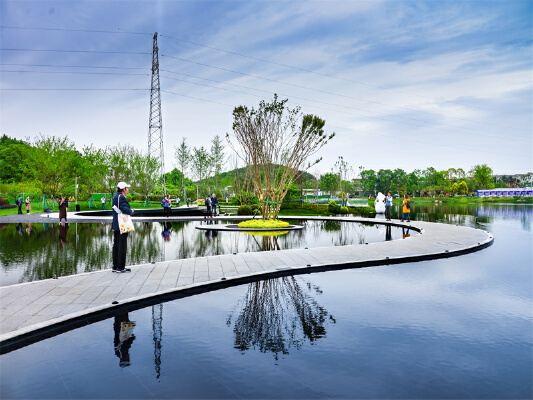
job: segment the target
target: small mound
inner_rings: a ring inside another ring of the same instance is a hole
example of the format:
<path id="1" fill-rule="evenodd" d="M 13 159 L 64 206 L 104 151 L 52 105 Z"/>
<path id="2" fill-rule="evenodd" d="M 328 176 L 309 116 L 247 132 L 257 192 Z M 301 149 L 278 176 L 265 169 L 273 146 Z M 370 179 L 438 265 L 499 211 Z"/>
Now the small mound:
<path id="1" fill-rule="evenodd" d="M 276 228 L 285 228 L 289 226 L 289 223 L 285 221 L 281 221 L 272 219 L 266 220 L 256 219 L 258 220 L 249 220 L 241 222 L 237 225 L 241 228 L 269 229 Z"/>

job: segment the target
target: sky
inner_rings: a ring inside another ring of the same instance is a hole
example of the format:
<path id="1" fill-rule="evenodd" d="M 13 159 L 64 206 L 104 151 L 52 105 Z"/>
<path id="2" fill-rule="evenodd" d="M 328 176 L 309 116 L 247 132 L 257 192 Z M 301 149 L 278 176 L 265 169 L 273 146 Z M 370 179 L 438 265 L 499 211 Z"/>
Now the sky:
<path id="1" fill-rule="evenodd" d="M 337 135 L 309 161 L 322 156 L 322 161 L 308 171 L 317 175 L 329 172 L 341 156 L 353 169 L 352 178 L 363 169 L 435 169 L 462 168 L 467 171 L 476 164 L 488 164 L 497 175 L 533 172 L 533 101 L 532 78 L 533 2 L 513 0 L 497 1 L 236 1 L 0 1 L 0 134 L 33 141 L 40 135 L 67 137 L 80 149 L 90 144 L 101 148 L 129 143 L 146 152 L 148 144 L 153 33 L 158 32 L 162 118 L 166 172 L 177 166 L 173 149 L 185 138 L 190 147 L 210 147 L 214 136 L 232 135 L 233 109 L 238 106 L 257 107 L 261 100 L 272 101 L 274 93 L 305 114 L 314 114 L 326 120 L 325 130 Z M 225 153 L 229 159 L 234 153 L 226 144 Z"/>

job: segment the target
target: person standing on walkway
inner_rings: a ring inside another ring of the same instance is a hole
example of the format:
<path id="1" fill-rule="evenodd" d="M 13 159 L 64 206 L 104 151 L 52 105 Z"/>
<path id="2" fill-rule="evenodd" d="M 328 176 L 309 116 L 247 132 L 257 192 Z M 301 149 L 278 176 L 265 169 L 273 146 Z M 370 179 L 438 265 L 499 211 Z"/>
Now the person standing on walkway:
<path id="1" fill-rule="evenodd" d="M 22 207 L 23 202 L 22 197 L 20 194 L 17 200 L 16 199 L 16 204 L 18 207 L 18 214 L 23 214 L 22 211 L 21 207 Z"/>
<path id="2" fill-rule="evenodd" d="M 67 214 L 68 202 L 67 198 L 63 198 L 61 195 L 58 202 L 59 214 L 60 223 L 66 223 L 67 221 Z"/>
<path id="3" fill-rule="evenodd" d="M 130 185 L 124 182 L 119 182 L 117 186 L 117 193 L 112 200 L 112 210 L 113 221 L 112 225 L 113 235 L 113 247 L 112 251 L 113 261 L 113 272 L 123 273 L 124 272 L 131 272 L 131 269 L 125 268 L 128 232 L 122 233 L 120 232 L 120 228 L 118 222 L 118 216 L 117 209 L 122 213 L 129 215 L 133 214 L 135 210 L 131 210 L 130 206 L 126 198 Z"/>
<path id="4" fill-rule="evenodd" d="M 387 221 L 390 221 L 391 219 L 391 211 L 392 207 L 393 199 L 390 192 L 388 192 L 388 193 L 385 200 L 385 216 Z"/>
<path id="5" fill-rule="evenodd" d="M 213 210 L 213 215 L 216 216 L 217 214 L 218 199 L 217 198 L 215 192 L 214 194 L 213 192 L 211 201 Z"/>
<path id="6" fill-rule="evenodd" d="M 170 214 L 169 209 L 170 211 L 170 203 L 167 196 L 164 196 L 162 201 L 161 204 L 164 210 L 164 215 L 168 218 Z"/>
<path id="7" fill-rule="evenodd" d="M 169 203 L 168 212 L 168 217 L 171 216 L 171 212 L 172 204 L 171 195 L 169 194 L 167 195 L 168 205 Z"/>
<path id="8" fill-rule="evenodd" d="M 101 204 L 102 208 L 100 209 L 105 210 L 106 197 L 104 194 L 101 199 Z"/>
<path id="9" fill-rule="evenodd" d="M 29 197 L 28 195 L 25 201 L 26 206 L 26 210 L 27 214 L 29 214 L 31 210 L 31 201 Z"/>
<path id="10" fill-rule="evenodd" d="M 176 199 L 176 207 L 178 208 L 180 205 L 180 200 L 181 200 L 179 196 L 177 196 Z"/>
<path id="11" fill-rule="evenodd" d="M 410 222 L 410 201 L 407 193 L 405 193 L 403 203 L 403 210 L 402 217 L 401 221 L 404 222 L 406 215 L 407 217 L 408 222 Z"/>
<path id="12" fill-rule="evenodd" d="M 208 218 L 212 218 L 212 204 L 211 199 L 208 194 L 205 200 L 205 205 L 207 209 L 207 213 L 206 217 Z"/>

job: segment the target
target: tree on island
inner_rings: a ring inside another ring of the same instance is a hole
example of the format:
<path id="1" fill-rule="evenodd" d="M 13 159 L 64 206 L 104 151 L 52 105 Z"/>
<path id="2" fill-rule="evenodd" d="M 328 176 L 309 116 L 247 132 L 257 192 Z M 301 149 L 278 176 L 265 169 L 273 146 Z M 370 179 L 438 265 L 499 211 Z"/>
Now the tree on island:
<path id="1" fill-rule="evenodd" d="M 233 112 L 233 130 L 238 146 L 232 142 L 228 133 L 227 138 L 230 146 L 236 153 L 238 157 L 244 161 L 252 181 L 253 187 L 260 200 L 268 200 L 262 206 L 263 219 L 276 218 L 282 201 L 286 194 L 289 187 L 301 173 L 320 161 L 320 158 L 304 167 L 306 160 L 326 144 L 336 134 L 327 135 L 324 131 L 325 120 L 313 115 L 301 115 L 300 108 L 288 109 L 285 105 L 288 100 L 279 100 L 275 94 L 272 103 L 261 101 L 257 110 L 253 108 L 249 109 L 245 106 L 237 106 Z"/>

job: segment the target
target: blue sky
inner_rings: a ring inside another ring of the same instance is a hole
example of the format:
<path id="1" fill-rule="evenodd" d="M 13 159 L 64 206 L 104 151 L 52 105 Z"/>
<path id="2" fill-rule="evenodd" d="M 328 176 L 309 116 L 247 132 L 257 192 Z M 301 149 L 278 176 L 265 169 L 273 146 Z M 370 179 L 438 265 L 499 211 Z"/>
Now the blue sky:
<path id="1" fill-rule="evenodd" d="M 80 147 L 94 143 L 98 148 L 128 142 L 143 150 L 147 148 L 151 54 L 153 34 L 157 31 L 160 57 L 165 162 L 167 171 L 173 168 L 175 147 L 184 136 L 192 147 L 209 146 L 214 136 L 231 132 L 233 107 L 240 105 L 257 106 L 260 100 L 271 100 L 275 92 L 291 105 L 326 119 L 326 129 L 338 135 L 316 155 L 324 160 L 309 172 L 329 172 L 340 155 L 356 170 L 388 168 L 418 169 L 459 167 L 467 170 L 475 164 L 486 163 L 498 174 L 533 172 L 532 23 L 532 1 L 315 1 L 311 2 L 253 1 L 0 1 L 0 89 L 0 134 L 34 140 L 37 134 L 67 136 Z"/>

